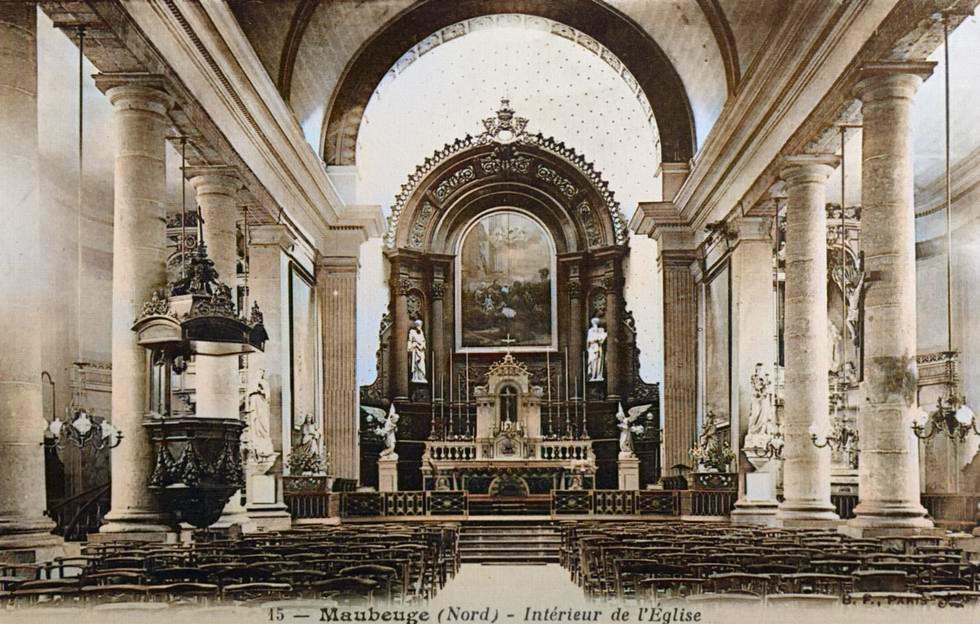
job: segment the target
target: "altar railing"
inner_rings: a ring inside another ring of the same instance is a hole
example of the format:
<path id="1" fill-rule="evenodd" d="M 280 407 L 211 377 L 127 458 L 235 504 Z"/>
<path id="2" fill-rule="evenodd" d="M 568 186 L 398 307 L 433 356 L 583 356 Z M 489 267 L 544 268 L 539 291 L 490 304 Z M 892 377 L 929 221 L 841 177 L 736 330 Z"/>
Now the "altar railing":
<path id="1" fill-rule="evenodd" d="M 478 456 L 477 445 L 471 441 L 439 441 L 426 443 L 430 459 L 437 461 L 467 461 L 476 460 Z"/>
<path id="2" fill-rule="evenodd" d="M 587 440 L 542 440 L 537 447 L 537 455 L 539 459 L 548 460 L 577 460 L 586 461 L 594 458 L 592 453 L 591 442 Z"/>

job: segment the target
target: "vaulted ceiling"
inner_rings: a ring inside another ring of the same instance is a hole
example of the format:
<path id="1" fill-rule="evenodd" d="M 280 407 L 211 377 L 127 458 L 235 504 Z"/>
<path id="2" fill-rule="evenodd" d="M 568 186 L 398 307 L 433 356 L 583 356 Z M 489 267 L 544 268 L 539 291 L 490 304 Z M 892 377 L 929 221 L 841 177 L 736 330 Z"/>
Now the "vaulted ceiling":
<path id="1" fill-rule="evenodd" d="M 437 45 L 448 37 L 466 33 L 450 27 L 481 15 L 516 13 L 541 16 L 572 27 L 596 42 L 621 60 L 628 80 L 633 77 L 647 96 L 661 130 L 664 160 L 685 161 L 695 153 L 720 113 L 729 95 L 736 92 L 743 77 L 753 70 L 753 63 L 771 31 L 778 26 L 785 4 L 778 0 L 455 0 L 230 0 L 231 7 L 269 74 L 291 106 L 307 138 L 330 164 L 353 164 L 354 146 L 363 110 L 375 87 L 407 53 L 423 54 L 430 41 Z"/>

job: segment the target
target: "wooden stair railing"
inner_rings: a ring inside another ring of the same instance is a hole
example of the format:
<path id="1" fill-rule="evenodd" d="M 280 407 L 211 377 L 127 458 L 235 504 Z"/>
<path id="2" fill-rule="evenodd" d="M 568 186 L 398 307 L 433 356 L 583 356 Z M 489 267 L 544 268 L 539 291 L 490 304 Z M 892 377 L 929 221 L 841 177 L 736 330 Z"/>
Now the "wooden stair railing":
<path id="1" fill-rule="evenodd" d="M 67 541 L 84 541 L 89 533 L 96 532 L 101 524 L 104 516 L 109 511 L 110 501 L 110 483 L 105 483 L 58 502 L 47 510 L 47 515 L 55 521 L 56 525 L 52 532 L 63 537 Z"/>

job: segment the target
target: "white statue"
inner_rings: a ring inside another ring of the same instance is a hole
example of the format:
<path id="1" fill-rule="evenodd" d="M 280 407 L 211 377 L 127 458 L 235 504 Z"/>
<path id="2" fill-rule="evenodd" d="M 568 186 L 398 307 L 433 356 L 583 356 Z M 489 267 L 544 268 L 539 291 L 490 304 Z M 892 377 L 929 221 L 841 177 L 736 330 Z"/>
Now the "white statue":
<path id="1" fill-rule="evenodd" d="M 248 451 L 249 461 L 262 462 L 276 455 L 273 445 L 270 430 L 270 424 L 269 389 L 265 369 L 260 369 L 257 376 L 255 387 L 247 396 L 245 412 L 247 425 L 245 433 L 245 440 Z"/>
<path id="2" fill-rule="evenodd" d="M 418 383 L 423 384 L 427 383 L 426 370 L 426 339 L 422 327 L 422 319 L 418 319 L 413 322 L 413 327 L 409 330 L 407 347 L 409 355 L 411 376 L 412 383 Z"/>
<path id="3" fill-rule="evenodd" d="M 843 361 L 842 354 L 843 338 L 840 330 L 834 322 L 828 320 L 828 337 L 829 353 L 830 357 L 829 366 L 829 371 L 838 371 Z"/>
<path id="4" fill-rule="evenodd" d="M 321 450 L 322 434 L 317 424 L 314 420 L 312 414 L 307 414 L 304 419 L 303 424 L 298 428 L 300 432 L 300 441 L 299 448 L 303 449 L 308 453 L 320 457 L 322 456 Z"/>
<path id="5" fill-rule="evenodd" d="M 624 411 L 620 402 L 616 416 L 620 432 L 619 445 L 620 449 L 619 458 L 634 458 L 635 454 L 633 446 L 633 433 L 639 434 L 644 431 L 644 426 L 632 424 L 639 418 L 640 413 L 635 413 L 628 416 Z"/>
<path id="6" fill-rule="evenodd" d="M 385 446 L 380 455 L 383 458 L 387 458 L 398 459 L 395 453 L 397 424 L 399 420 L 399 416 L 395 410 L 394 404 L 392 404 L 389 410 L 388 415 L 383 424 L 374 430 L 375 434 L 383 438 Z"/>
<path id="7" fill-rule="evenodd" d="M 748 426 L 744 444 L 745 448 L 764 449 L 777 432 L 772 397 L 772 388 L 773 384 L 769 374 L 764 372 L 762 363 L 757 363 L 751 379 L 751 385 L 752 395 L 749 402 L 748 417 Z"/>
<path id="8" fill-rule="evenodd" d="M 590 327 L 587 333 L 587 370 L 590 381 L 595 382 L 604 380 L 604 348 L 607 337 L 607 333 L 605 329 L 600 326 L 598 318 L 592 318 Z"/>

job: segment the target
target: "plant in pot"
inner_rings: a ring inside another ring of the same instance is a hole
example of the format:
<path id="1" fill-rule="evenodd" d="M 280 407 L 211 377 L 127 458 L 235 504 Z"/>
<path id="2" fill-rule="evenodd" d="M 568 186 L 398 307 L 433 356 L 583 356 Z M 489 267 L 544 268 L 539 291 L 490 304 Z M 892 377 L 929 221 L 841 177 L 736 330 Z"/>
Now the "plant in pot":
<path id="1" fill-rule="evenodd" d="M 328 452 L 324 452 L 325 457 L 306 448 L 296 448 L 286 457 L 286 466 L 290 475 L 283 477 L 285 493 L 328 492 L 332 483 L 332 478 L 327 475 L 329 460 Z"/>
<path id="2" fill-rule="evenodd" d="M 688 452 L 698 469 L 693 473 L 695 486 L 704 489 L 730 489 L 736 482 L 734 473 L 730 472 L 731 465 L 736 457 L 727 440 L 718 434 L 713 418 L 709 416 L 700 434 L 697 444 Z"/>

